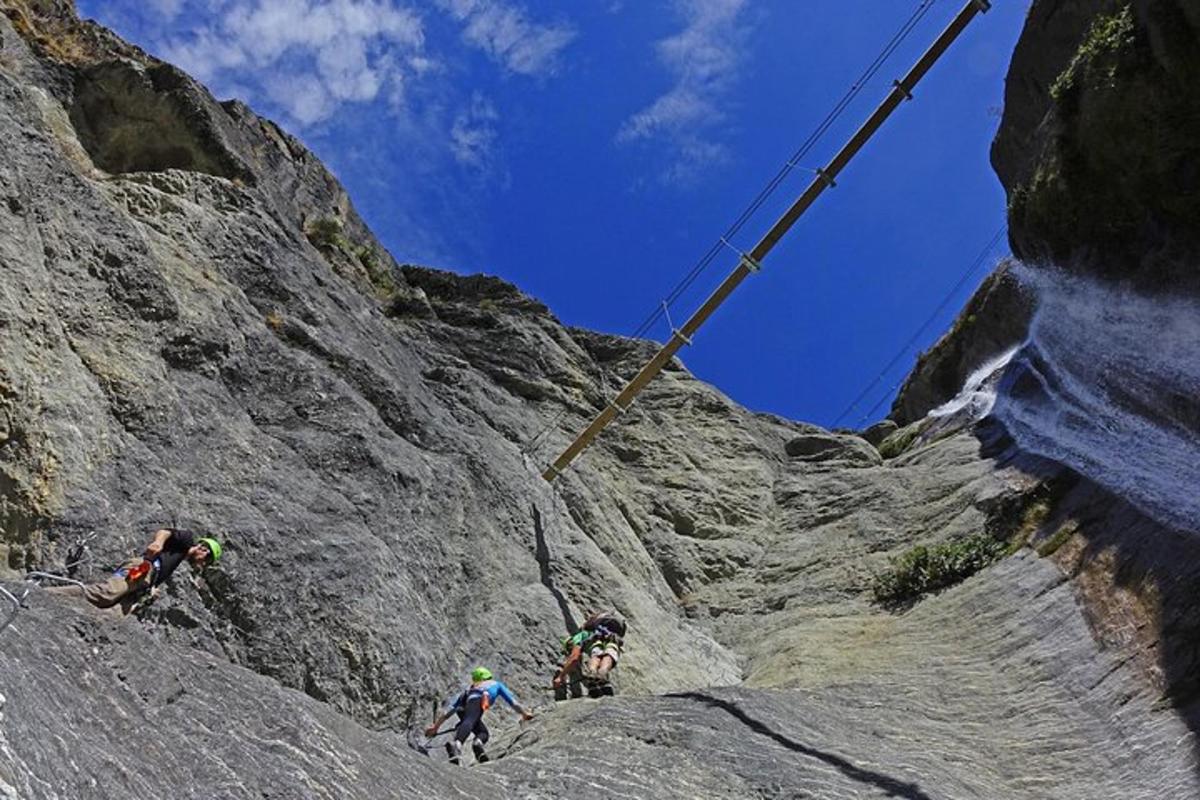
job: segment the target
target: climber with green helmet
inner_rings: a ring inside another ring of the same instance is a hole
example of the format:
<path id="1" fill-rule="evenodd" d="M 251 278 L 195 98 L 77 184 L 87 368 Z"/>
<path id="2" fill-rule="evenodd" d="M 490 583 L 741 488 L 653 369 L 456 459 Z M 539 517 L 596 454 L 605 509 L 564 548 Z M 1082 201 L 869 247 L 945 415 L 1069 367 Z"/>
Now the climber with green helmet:
<path id="1" fill-rule="evenodd" d="M 460 763 L 463 746 L 469 736 L 474 735 L 473 750 L 477 763 L 485 763 L 488 759 L 485 749 L 490 734 L 482 719 L 484 713 L 498 699 L 502 699 L 521 715 L 523 722 L 533 718 L 532 713 L 519 703 L 511 691 L 503 682 L 496 680 L 487 668 L 479 666 L 472 671 L 470 685 L 459 693 L 435 719 L 425 732 L 430 737 L 435 736 L 441 724 L 453 714 L 457 714 L 459 718 L 453 737 L 445 746 L 452 764 Z"/>
<path id="2" fill-rule="evenodd" d="M 220 543 L 215 538 L 199 536 L 191 531 L 173 528 L 164 528 L 156 531 L 141 557 L 131 558 L 124 563 L 106 580 L 84 587 L 84 597 L 96 607 L 108 608 L 118 604 L 130 607 L 148 593 L 155 597 L 159 587 L 167 582 L 178 566 L 186 559 L 194 570 L 201 570 L 220 559 L 222 551 Z"/>

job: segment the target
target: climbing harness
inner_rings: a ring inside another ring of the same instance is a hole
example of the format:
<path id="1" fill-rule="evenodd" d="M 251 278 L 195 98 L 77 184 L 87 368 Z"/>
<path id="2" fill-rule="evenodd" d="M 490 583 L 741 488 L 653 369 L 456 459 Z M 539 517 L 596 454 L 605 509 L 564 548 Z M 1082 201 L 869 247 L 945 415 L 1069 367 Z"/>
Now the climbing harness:
<path id="1" fill-rule="evenodd" d="M 542 473 L 543 479 L 552 482 L 588 447 L 621 411 L 628 409 L 638 395 L 675 355 L 684 344 L 690 344 L 698 330 L 739 285 L 756 269 L 801 216 L 811 207 L 824 191 L 835 186 L 837 177 L 901 104 L 911 98 L 915 87 L 976 16 L 989 10 L 989 0 L 969 0 L 903 78 L 896 80 L 887 96 L 837 153 L 829 163 L 818 169 L 811 183 L 695 312 L 677 330 L 672 326 L 672 336 L 618 394 Z M 714 246 L 719 251 L 723 243 Z"/>

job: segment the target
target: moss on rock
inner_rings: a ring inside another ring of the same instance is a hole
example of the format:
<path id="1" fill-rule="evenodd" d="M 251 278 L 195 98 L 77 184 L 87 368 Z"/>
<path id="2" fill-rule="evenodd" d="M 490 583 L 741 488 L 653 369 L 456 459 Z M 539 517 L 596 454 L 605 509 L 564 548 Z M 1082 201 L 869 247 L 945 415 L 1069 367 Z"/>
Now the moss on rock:
<path id="1" fill-rule="evenodd" d="M 1044 260 L 1100 273 L 1108 278 L 1131 279 L 1151 289 L 1181 279 L 1200 286 L 1200 273 L 1187 255 L 1200 252 L 1200 230 L 1194 223 L 1200 216 L 1200 33 L 1179 2 L 1142 0 L 1121 5 L 1092 19 L 1075 52 L 1048 88 L 1049 112 L 1036 137 L 1039 146 L 1026 169 L 1001 169 L 1002 174 L 1021 174 L 1021 180 L 1009 183 L 1009 216 L 1015 254 L 1025 259 Z M 1001 137 L 1018 138 L 1002 129 Z"/>

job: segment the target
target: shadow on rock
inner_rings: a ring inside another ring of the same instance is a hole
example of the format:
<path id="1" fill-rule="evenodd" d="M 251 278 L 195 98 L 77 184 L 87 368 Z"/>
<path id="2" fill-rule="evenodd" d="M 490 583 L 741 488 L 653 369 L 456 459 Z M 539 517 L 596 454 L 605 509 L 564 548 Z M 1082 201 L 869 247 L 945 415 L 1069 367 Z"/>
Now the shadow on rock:
<path id="1" fill-rule="evenodd" d="M 566 598 L 554 583 L 550 565 L 551 554 L 546 540 L 541 513 L 535 504 L 531 507 L 536 541 L 535 557 L 539 567 L 539 575 L 540 581 L 553 596 L 563 618 L 564 624 L 569 634 L 573 634 L 578 631 L 579 627 L 574 618 Z"/>
<path id="2" fill-rule="evenodd" d="M 1200 759 L 1200 627 L 1200 597 L 1194 590 L 1200 579 L 1200 538 L 1195 530 L 1181 530 L 1156 520 L 1113 492 L 1064 465 L 1022 450 L 1001 421 L 989 416 L 974 431 L 981 444 L 981 456 L 994 459 L 998 467 L 1012 466 L 1052 487 L 1041 508 L 1025 509 L 1025 543 L 1043 557 L 1052 558 L 1069 578 L 1085 610 L 1094 635 L 1106 648 L 1123 654 L 1143 676 L 1149 689 L 1159 694 L 1155 706 L 1172 709 L 1193 734 L 1193 748 Z"/>
<path id="3" fill-rule="evenodd" d="M 904 798 L 908 800 L 931 800 L 930 796 L 920 789 L 917 784 L 905 782 L 888 775 L 859 767 L 843 757 L 800 743 L 777 732 L 764 723 L 748 715 L 734 703 L 701 692 L 685 692 L 666 695 L 670 697 L 693 700 L 726 712 L 756 733 L 769 738 L 787 749 L 818 760 L 838 770 L 849 779 L 862 783 L 873 785 L 886 792 L 889 796 Z"/>

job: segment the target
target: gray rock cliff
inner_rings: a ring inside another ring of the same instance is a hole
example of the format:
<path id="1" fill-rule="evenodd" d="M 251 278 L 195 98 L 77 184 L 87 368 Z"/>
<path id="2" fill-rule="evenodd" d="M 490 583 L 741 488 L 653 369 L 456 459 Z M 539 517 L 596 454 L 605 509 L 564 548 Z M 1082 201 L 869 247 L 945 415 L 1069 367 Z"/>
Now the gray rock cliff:
<path id="1" fill-rule="evenodd" d="M 26 798 L 186 797 L 190 798 L 565 797 L 1199 797 L 1188 714 L 1161 701 L 1174 683 L 1153 653 L 1160 641 L 1179 651 L 1194 618 L 1177 585 L 1159 594 L 1166 613 L 1150 620 L 1133 591 L 1096 616 L 1113 584 L 1163 586 L 1153 550 L 1102 567 L 1100 529 L 1118 519 L 1152 525 L 1120 500 L 1020 452 L 1007 437 L 958 427 L 884 459 L 866 440 L 744 410 L 675 362 L 554 488 L 538 477 L 545 460 L 606 403 L 606 390 L 633 373 L 655 346 L 562 326 L 544 306 L 501 280 L 397 264 L 369 233 L 338 181 L 295 139 L 239 103 L 219 103 L 188 77 L 75 16 L 68 0 L 3 1 L 0 48 L 0 516 L 9 590 L 20 594 L 24 570 L 49 568 L 92 579 L 141 546 L 148 530 L 169 522 L 212 530 L 228 544 L 221 566 L 194 580 L 183 567 L 164 598 L 125 619 L 36 588 L 0 639 L 0 796 Z M 416 748 L 430 709 L 476 663 L 487 663 L 539 712 L 524 727 L 498 709 L 493 763 L 456 769 Z M 594 609 L 617 608 L 631 624 L 614 699 L 553 702 L 544 688 L 557 662 L 558 640 Z M 915 545 L 939 546 L 983 536 L 1016 544 L 997 564 L 898 613 L 873 602 L 874 577 Z M 1041 547 L 1086 493 L 1107 513 L 1056 549 Z M 1057 505 L 1040 513 L 1049 485 Z"/>

